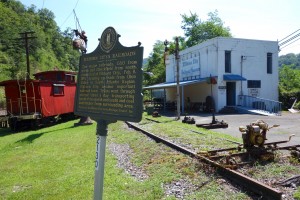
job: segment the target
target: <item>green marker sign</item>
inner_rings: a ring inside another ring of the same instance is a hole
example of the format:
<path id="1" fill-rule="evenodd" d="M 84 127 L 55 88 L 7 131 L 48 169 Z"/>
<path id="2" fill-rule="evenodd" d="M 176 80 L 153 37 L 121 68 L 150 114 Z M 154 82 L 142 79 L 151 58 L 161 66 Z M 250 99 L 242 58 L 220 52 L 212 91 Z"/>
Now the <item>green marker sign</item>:
<path id="1" fill-rule="evenodd" d="M 104 120 L 113 121 L 117 120 L 137 122 L 141 120 L 143 108 L 142 103 L 142 79 L 143 75 L 142 71 L 143 49 L 140 45 L 132 47 L 125 47 L 120 44 L 118 39 L 120 36 L 118 35 L 113 27 L 108 27 L 102 33 L 99 44 L 95 51 L 91 53 L 82 55 L 80 59 L 80 64 L 77 85 L 75 104 L 75 114 L 82 116 L 89 116 L 95 120 Z"/>

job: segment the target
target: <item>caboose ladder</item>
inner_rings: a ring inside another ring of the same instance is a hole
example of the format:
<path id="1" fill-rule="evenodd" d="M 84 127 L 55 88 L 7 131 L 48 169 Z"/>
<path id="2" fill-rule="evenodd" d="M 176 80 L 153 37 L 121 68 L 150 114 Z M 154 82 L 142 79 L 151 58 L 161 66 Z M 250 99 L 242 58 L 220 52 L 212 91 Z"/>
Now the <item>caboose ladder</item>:
<path id="1" fill-rule="evenodd" d="M 24 81 L 20 81 L 18 78 L 18 82 L 20 97 L 20 114 L 24 114 L 24 110 L 25 110 L 27 114 L 29 111 L 28 105 L 27 90 L 26 83 L 26 79 L 25 77 Z"/>

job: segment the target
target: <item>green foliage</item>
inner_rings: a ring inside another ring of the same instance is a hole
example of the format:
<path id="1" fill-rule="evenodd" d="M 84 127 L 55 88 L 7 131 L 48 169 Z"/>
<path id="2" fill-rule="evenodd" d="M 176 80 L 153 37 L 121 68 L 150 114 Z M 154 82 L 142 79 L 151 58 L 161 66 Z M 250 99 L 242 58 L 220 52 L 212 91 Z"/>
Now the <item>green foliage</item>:
<path id="1" fill-rule="evenodd" d="M 144 85 L 150 85 L 160 83 L 165 81 L 165 72 L 164 55 L 164 51 L 165 47 L 163 42 L 162 41 L 158 41 L 154 44 L 153 48 L 153 52 L 150 55 L 145 66 L 145 70 L 144 71 L 153 73 L 153 77 L 148 74 L 144 74 Z"/>
<path id="2" fill-rule="evenodd" d="M 279 67 L 281 67 L 285 65 L 289 65 L 294 69 L 300 69 L 300 52 L 299 54 L 289 53 L 290 54 L 283 55 L 279 57 Z"/>
<path id="3" fill-rule="evenodd" d="M 53 12 L 45 8 L 37 10 L 35 6 L 33 5 L 27 8 L 20 2 L 16 0 L 7 0 L 5 1 L 0 1 L 0 33 L 1 37 L 0 42 L 0 62 L 1 70 L 0 81 L 12 78 L 16 78 L 18 74 L 26 72 L 27 65 L 26 63 L 25 42 L 21 33 L 32 31 L 35 33 L 29 35 L 37 38 L 29 39 L 30 68 L 31 75 L 36 72 L 50 70 L 54 68 L 78 70 L 80 52 L 73 50 L 72 43 L 72 38 L 73 36 L 72 29 L 69 28 L 63 32 L 61 32 L 55 21 L 55 16 Z"/>
<path id="4" fill-rule="evenodd" d="M 298 69 L 293 69 L 293 65 L 283 65 L 279 70 L 279 99 L 283 104 L 283 109 L 287 109 L 291 107 L 294 101 L 294 97 L 300 100 L 300 70 Z M 296 108 L 300 108 L 297 106 L 300 106 L 298 103 L 295 107 Z"/>
<path id="5" fill-rule="evenodd" d="M 296 97 L 298 101 L 294 106 L 294 108 L 299 109 L 300 109 L 300 60 L 300 54 L 297 54 L 291 53 L 289 54 L 283 55 L 279 57 L 279 99 L 283 104 L 283 108 L 286 110 L 290 108 L 293 104 L 295 100 Z"/>
<path id="6" fill-rule="evenodd" d="M 0 51 L 0 80 L 4 80 L 9 79 L 10 75 L 10 73 L 9 73 L 12 69 L 11 67 L 13 63 L 13 62 L 12 58 L 7 55 L 8 54 Z"/>
<path id="7" fill-rule="evenodd" d="M 279 76 L 280 80 L 279 86 L 282 91 L 287 91 L 292 92 L 300 90 L 300 70 L 296 70 L 291 67 L 293 66 L 284 65 L 280 68 L 279 72 Z"/>
<path id="8" fill-rule="evenodd" d="M 182 24 L 182 28 L 187 39 L 186 43 L 187 47 L 190 47 L 196 45 L 209 39 L 222 36 L 223 37 L 232 37 L 230 32 L 230 28 L 228 27 L 224 27 L 224 23 L 218 15 L 218 11 L 216 10 L 213 12 L 208 13 L 209 20 L 205 21 L 201 21 L 196 13 L 190 13 L 190 16 L 189 16 L 185 14 L 181 15 L 183 19 Z"/>
<path id="9" fill-rule="evenodd" d="M 175 38 L 174 36 L 173 41 L 169 41 L 169 43 L 167 51 L 168 54 L 175 54 L 176 46 L 176 41 L 175 43 L 176 36 Z M 184 37 L 179 36 L 177 37 L 178 39 L 179 47 L 179 51 L 184 50 L 186 47 L 187 49 L 187 44 Z"/>
<path id="10" fill-rule="evenodd" d="M 295 200 L 300 200 L 300 187 L 298 187 L 297 190 L 294 195 Z"/>

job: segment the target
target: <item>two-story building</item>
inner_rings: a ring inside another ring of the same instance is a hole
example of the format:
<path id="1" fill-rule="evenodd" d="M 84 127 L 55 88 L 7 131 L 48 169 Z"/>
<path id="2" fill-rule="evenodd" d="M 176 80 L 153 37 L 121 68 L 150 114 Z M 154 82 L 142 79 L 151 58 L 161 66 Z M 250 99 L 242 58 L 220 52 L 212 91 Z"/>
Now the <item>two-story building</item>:
<path id="1" fill-rule="evenodd" d="M 213 100 L 216 113 L 226 106 L 239 106 L 247 108 L 254 108 L 260 110 L 265 110 L 276 113 L 281 110 L 280 103 L 278 101 L 278 41 L 268 41 L 245 39 L 217 37 L 181 51 L 177 60 L 174 55 L 167 56 L 166 63 L 166 82 L 150 86 L 143 88 L 155 91 L 160 91 L 160 93 L 155 93 L 157 97 L 162 99 L 164 108 L 167 108 L 170 103 L 176 104 L 177 86 L 179 86 L 180 101 L 182 112 L 188 108 L 204 109 Z M 177 82 L 177 70 L 179 73 L 179 82 Z"/>

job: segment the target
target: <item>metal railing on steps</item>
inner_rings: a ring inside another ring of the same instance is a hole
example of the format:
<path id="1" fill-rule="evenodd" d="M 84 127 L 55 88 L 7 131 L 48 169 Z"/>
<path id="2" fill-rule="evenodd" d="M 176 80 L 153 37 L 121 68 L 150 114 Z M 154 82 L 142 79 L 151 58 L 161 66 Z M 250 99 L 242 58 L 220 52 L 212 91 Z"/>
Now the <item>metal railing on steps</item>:
<path id="1" fill-rule="evenodd" d="M 256 97 L 245 95 L 239 95 L 238 98 L 238 104 L 239 106 L 248 108 L 264 112 L 268 112 L 268 113 L 277 115 L 281 115 L 282 108 L 282 104 L 281 102 L 267 99 Z"/>

